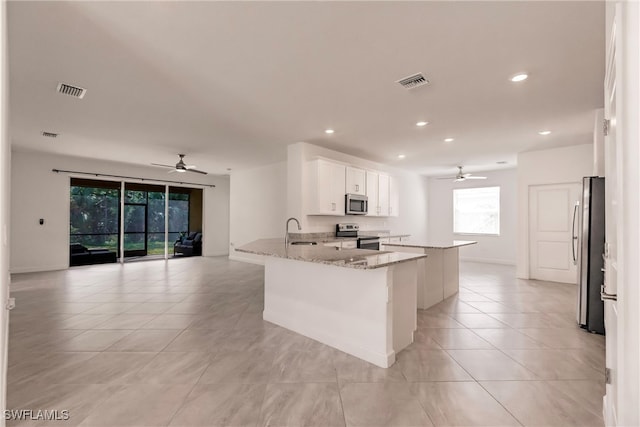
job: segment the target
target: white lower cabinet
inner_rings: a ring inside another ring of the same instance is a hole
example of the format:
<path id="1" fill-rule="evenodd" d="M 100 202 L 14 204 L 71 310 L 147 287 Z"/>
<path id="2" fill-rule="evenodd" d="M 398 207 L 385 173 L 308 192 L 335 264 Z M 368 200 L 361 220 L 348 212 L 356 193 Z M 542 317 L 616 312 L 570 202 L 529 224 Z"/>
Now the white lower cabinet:
<path id="1" fill-rule="evenodd" d="M 336 241 L 328 242 L 324 243 L 324 246 L 332 247 L 330 246 L 336 247 L 342 249 L 356 249 L 357 247 L 357 243 L 355 240 L 351 240 L 347 241 L 339 240 L 341 241 Z"/>
<path id="2" fill-rule="evenodd" d="M 324 243 L 324 246 L 331 247 L 343 248 L 342 247 L 342 242 L 338 241 L 334 241 L 332 242 L 328 242 Z"/>
<path id="3" fill-rule="evenodd" d="M 343 241 L 342 244 L 342 249 L 356 249 L 357 247 L 357 241 L 353 240 L 355 241 Z"/>

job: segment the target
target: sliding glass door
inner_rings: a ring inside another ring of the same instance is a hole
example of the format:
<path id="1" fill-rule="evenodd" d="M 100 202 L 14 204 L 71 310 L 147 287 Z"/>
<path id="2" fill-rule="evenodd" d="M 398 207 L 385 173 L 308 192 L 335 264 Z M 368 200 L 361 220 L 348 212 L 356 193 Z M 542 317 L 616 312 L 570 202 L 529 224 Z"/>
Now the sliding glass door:
<path id="1" fill-rule="evenodd" d="M 119 254 L 120 197 L 120 183 L 93 180 L 73 179 L 70 188 L 70 244 L 82 245 L 87 248 L 96 249 L 106 249 Z"/>
<path id="2" fill-rule="evenodd" d="M 144 204 L 130 204 L 125 202 L 124 209 L 124 257 L 141 256 L 147 256 L 147 245 L 146 236 L 147 226 L 146 222 L 147 212 L 147 206 Z"/>
<path id="3" fill-rule="evenodd" d="M 125 183 L 125 197 L 124 212 L 125 216 L 124 227 L 124 237 L 125 257 L 133 256 L 164 255 L 165 237 L 165 187 L 153 185 L 132 183 Z"/>
<path id="4" fill-rule="evenodd" d="M 70 243 L 83 245 L 87 249 L 104 249 L 114 252 L 120 257 L 120 238 L 124 251 L 124 257 L 141 257 L 149 255 L 161 256 L 165 254 L 165 239 L 168 239 L 168 253 L 173 254 L 173 245 L 181 235 L 196 231 L 202 232 L 202 189 L 171 187 L 139 183 L 124 183 L 124 198 L 121 202 L 122 183 L 72 178 L 70 193 Z M 168 222 L 168 235 L 164 234 Z"/>

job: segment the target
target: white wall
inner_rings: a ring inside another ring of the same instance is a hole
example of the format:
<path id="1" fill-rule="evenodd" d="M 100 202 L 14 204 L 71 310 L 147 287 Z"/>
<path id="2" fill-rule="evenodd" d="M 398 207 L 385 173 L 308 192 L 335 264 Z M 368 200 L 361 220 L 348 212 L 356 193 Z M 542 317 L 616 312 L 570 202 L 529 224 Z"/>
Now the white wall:
<path id="1" fill-rule="evenodd" d="M 229 219 L 229 181 L 227 177 L 191 175 L 178 177 L 156 168 L 90 159 L 41 153 L 14 151 L 12 155 L 11 216 L 11 233 L 14 237 L 11 242 L 11 273 L 55 270 L 67 268 L 69 263 L 69 196 L 70 176 L 66 173 L 53 173 L 52 169 L 59 169 L 145 178 L 145 182 L 150 182 L 154 179 L 163 179 L 203 184 L 215 184 L 215 188 L 206 187 L 203 191 L 204 195 L 203 240 L 203 256 L 224 255 L 228 253 Z M 39 224 L 40 217 L 44 219 L 44 225 Z"/>
<path id="2" fill-rule="evenodd" d="M 261 238 L 283 238 L 286 218 L 287 170 L 286 161 L 248 170 L 232 172 L 230 183 L 230 243 L 229 254 L 231 259 L 253 262 L 262 262 L 262 257 L 235 251 L 234 248 Z"/>
<path id="3" fill-rule="evenodd" d="M 604 176 L 605 172 L 605 154 L 603 124 L 604 126 L 604 107 L 595 111 L 594 129 L 593 146 L 593 167 L 592 176 Z"/>
<path id="4" fill-rule="evenodd" d="M 640 127 L 638 117 L 640 117 L 640 67 L 640 4 L 636 1 L 631 2 L 617 1 L 607 3 L 607 24 L 612 24 L 611 9 L 615 8 L 616 20 L 616 92 L 617 140 L 622 143 L 618 146 L 618 158 L 615 164 L 617 171 L 616 212 L 618 224 L 617 251 L 618 270 L 617 285 L 618 302 L 614 305 L 617 309 L 617 337 L 612 340 L 608 340 L 608 344 L 617 342 L 617 352 L 608 347 L 607 351 L 618 356 L 613 366 L 607 366 L 614 369 L 614 387 L 617 380 L 618 399 L 617 416 L 618 425 L 631 426 L 640 426 L 640 342 L 640 260 Z"/>
<path id="5" fill-rule="evenodd" d="M 517 245 L 517 277 L 529 279 L 529 186 L 536 185 L 566 183 L 582 183 L 582 177 L 593 175 L 593 144 L 588 144 L 521 153 L 518 157 L 518 222 Z"/>
<path id="6" fill-rule="evenodd" d="M 9 271 L 9 250 L 10 198 L 10 178 L 11 160 L 9 129 L 9 75 L 7 44 L 7 28 L 6 1 L 2 0 L 0 7 L 0 32 L 2 61 L 0 71 L 0 91 L 1 107 L 0 130 L 0 305 L 0 355 L 0 410 L 5 411 L 6 405 L 7 359 L 8 337 L 8 311 L 3 307 L 9 295 L 10 278 Z M 0 418 L 0 427 L 5 425 L 4 417 Z"/>
<path id="7" fill-rule="evenodd" d="M 517 173 L 515 168 L 502 170 L 483 172 L 477 175 L 487 176 L 487 180 L 479 181 L 469 180 L 461 182 L 431 178 L 429 182 L 429 241 L 438 242 L 449 242 L 453 240 L 476 240 L 479 244 L 460 248 L 460 258 L 466 260 L 515 265 L 516 261 L 517 212 L 518 202 Z M 453 234 L 453 189 L 460 188 L 495 187 L 500 186 L 500 236 L 462 235 Z"/>
<path id="8" fill-rule="evenodd" d="M 427 211 L 428 179 L 423 176 L 395 169 L 388 166 L 310 144 L 306 143 L 298 143 L 288 146 L 287 180 L 289 184 L 287 195 L 287 215 L 298 218 L 301 222 L 303 228 L 302 232 L 328 232 L 335 231 L 335 224 L 345 222 L 360 224 L 361 230 L 390 230 L 395 233 L 410 234 L 419 239 L 427 239 Z M 320 157 L 350 164 L 358 167 L 386 172 L 398 178 L 399 197 L 400 203 L 398 217 L 372 217 L 352 215 L 346 216 L 319 216 L 305 215 L 305 207 L 308 203 L 307 198 L 307 189 L 304 184 L 308 181 L 307 162 Z"/>

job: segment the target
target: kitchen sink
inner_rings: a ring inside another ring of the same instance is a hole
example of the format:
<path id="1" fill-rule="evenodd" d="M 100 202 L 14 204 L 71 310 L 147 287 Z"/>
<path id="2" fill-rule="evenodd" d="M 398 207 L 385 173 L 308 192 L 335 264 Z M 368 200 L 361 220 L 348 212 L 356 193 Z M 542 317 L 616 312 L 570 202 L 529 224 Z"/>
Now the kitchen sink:
<path id="1" fill-rule="evenodd" d="M 293 241 L 295 242 L 291 242 L 290 245 L 317 245 L 317 242 L 313 241 Z"/>

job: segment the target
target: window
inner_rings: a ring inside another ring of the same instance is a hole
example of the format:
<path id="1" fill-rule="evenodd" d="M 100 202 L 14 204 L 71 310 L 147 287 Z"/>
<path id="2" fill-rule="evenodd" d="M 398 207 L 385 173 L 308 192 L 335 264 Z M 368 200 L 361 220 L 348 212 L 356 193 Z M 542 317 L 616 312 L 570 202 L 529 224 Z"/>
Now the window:
<path id="1" fill-rule="evenodd" d="M 119 235 L 120 191 L 117 187 L 118 183 L 112 185 L 106 182 L 82 180 L 76 179 L 72 184 L 70 192 L 70 243 L 79 243 L 89 248 L 105 248 L 117 252 L 119 248 Z"/>
<path id="2" fill-rule="evenodd" d="M 499 235 L 500 231 L 500 187 L 485 187 L 481 188 L 453 189 L 454 233 L 461 234 L 476 234 Z"/>
<path id="3" fill-rule="evenodd" d="M 70 187 L 70 244 L 78 243 L 90 249 L 104 248 L 120 256 L 120 240 L 123 235 L 124 257 L 136 257 L 150 255 L 162 255 L 165 251 L 165 206 L 168 210 L 168 241 L 170 250 L 181 234 L 202 230 L 202 190 L 183 187 L 168 187 L 169 193 L 168 207 L 166 204 L 166 186 L 138 183 L 125 183 L 124 201 L 120 200 L 122 183 L 118 182 L 71 178 Z M 121 229 L 121 207 L 124 214 L 123 221 L 124 228 Z"/>

